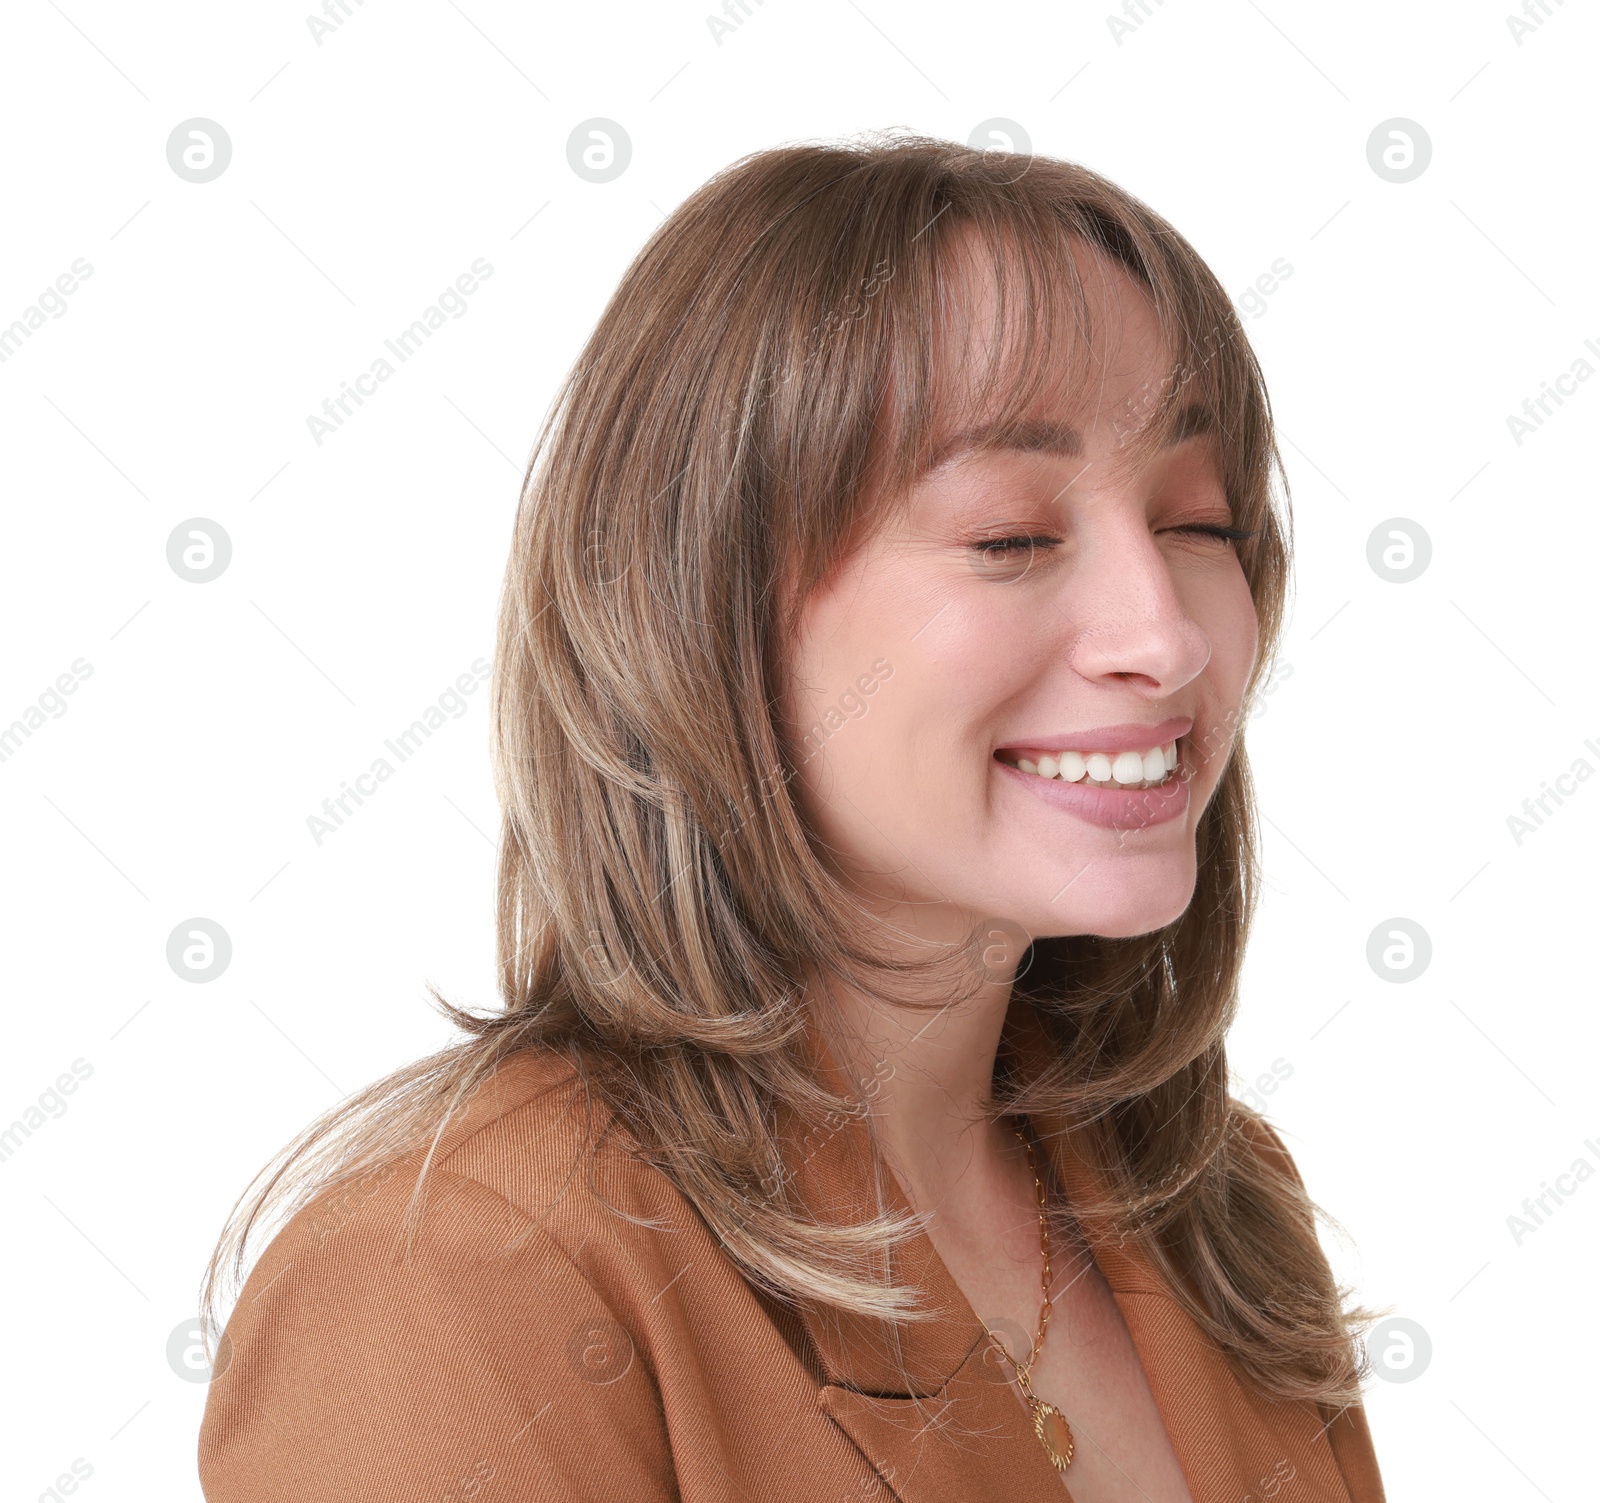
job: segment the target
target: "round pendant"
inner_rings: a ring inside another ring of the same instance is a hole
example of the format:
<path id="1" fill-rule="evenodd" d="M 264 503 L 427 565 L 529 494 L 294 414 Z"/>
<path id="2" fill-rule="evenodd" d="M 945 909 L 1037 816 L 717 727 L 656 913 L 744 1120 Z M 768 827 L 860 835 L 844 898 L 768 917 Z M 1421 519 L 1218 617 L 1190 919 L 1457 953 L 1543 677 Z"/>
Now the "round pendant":
<path id="1" fill-rule="evenodd" d="M 1072 1460 L 1075 1446 L 1072 1432 L 1066 1418 L 1054 1405 L 1042 1400 L 1033 1400 L 1034 1428 L 1052 1463 L 1059 1470 L 1065 1470 Z"/>

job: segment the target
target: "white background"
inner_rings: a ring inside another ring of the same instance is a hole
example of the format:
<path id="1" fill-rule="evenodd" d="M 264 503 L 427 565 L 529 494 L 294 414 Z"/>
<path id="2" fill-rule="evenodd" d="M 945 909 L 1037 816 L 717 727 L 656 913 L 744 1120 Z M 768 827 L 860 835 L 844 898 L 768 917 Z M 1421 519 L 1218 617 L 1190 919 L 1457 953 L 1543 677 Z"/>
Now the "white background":
<path id="1" fill-rule="evenodd" d="M 1592 444 L 1600 381 L 1587 382 L 1519 445 L 1506 420 L 1597 342 L 1593 10 L 1561 4 L 1517 42 L 1502 4 L 1171 0 L 1116 41 L 1101 4 L 959 7 L 898 0 L 766 0 L 718 43 L 704 1 L 531 8 L 501 0 L 369 0 L 318 45 L 299 7 L 18 0 L 4 12 L 2 327 L 81 257 L 93 272 L 0 367 L 5 521 L 0 726 L 12 722 L 80 658 L 93 671 L 0 766 L 9 1040 L 0 1060 L 0 1125 L 25 1113 L 77 1059 L 93 1072 L 0 1166 L 7 1301 L 5 1494 L 33 1500 L 79 1460 L 85 1497 L 199 1499 L 193 1454 L 206 1385 L 177 1376 L 166 1356 L 226 1210 L 256 1167 L 321 1109 L 448 1038 L 421 985 L 482 1006 L 495 1001 L 491 920 L 497 814 L 487 763 L 484 689 L 320 846 L 305 821 L 492 646 L 494 610 L 523 459 L 557 384 L 631 257 L 664 213 L 718 168 L 751 149 L 893 125 L 962 140 L 991 116 L 1020 123 L 1036 149 L 1099 169 L 1175 222 L 1238 297 L 1279 257 L 1293 270 L 1245 319 L 1269 379 L 1293 486 L 1297 587 L 1276 688 L 1251 726 L 1269 882 L 1231 1048 L 1241 1080 L 1290 1067 L 1265 1108 L 1350 1240 L 1328 1248 L 1361 1297 L 1420 1324 L 1433 1351 L 1412 1382 L 1374 1381 L 1366 1400 L 1391 1498 L 1592 1498 L 1597 1175 L 1517 1242 L 1507 1220 L 1579 1157 L 1600 1168 L 1590 935 L 1600 785 L 1584 781 L 1519 844 L 1506 821 L 1579 759 L 1600 768 L 1593 606 L 1599 540 Z M 319 447 L 305 421 L 480 256 L 494 268 L 455 318 Z M 191 985 L 166 963 L 168 934 L 197 915 L 227 930 L 234 958 L 218 980 Z M 598 115 L 625 127 L 634 155 L 616 181 L 587 183 L 567 165 L 572 128 Z M 199 586 L 168 567 L 167 536 L 194 516 L 221 524 L 234 548 L 227 571 Z M 195 185 L 168 166 L 167 137 L 191 116 L 221 123 L 234 149 L 224 174 Z M 1368 165 L 1368 135 L 1392 116 L 1419 122 L 1433 143 L 1427 171 L 1395 184 Z M 1428 570 L 1400 585 L 1368 565 L 1372 530 L 1400 516 L 1432 539 Z M 1398 985 L 1368 965 L 1368 936 L 1399 916 L 1431 938 L 1427 971 Z"/>

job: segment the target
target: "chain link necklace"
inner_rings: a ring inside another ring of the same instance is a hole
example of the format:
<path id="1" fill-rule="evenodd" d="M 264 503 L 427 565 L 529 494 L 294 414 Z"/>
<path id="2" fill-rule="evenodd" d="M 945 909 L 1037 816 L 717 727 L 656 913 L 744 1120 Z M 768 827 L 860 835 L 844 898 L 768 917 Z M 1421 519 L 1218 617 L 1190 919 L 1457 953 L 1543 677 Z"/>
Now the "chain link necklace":
<path id="1" fill-rule="evenodd" d="M 1050 1247 L 1045 1191 L 1031 1137 L 1017 1121 L 1012 1128 L 1027 1150 L 1029 1165 L 1034 1177 L 1039 1207 L 1042 1262 L 1041 1276 L 1043 1299 L 1038 1330 L 1026 1362 L 1019 1365 L 992 1330 L 985 1328 L 997 1348 L 1016 1371 L 1017 1380 L 1030 1407 L 1035 1432 L 1055 1468 L 1064 1471 L 1071 1463 L 1075 1447 L 1073 1433 L 1065 1417 L 1057 1407 L 1033 1394 L 1030 1379 L 1031 1371 L 1038 1358 L 1045 1337 L 1051 1306 L 1049 1295 L 1051 1280 Z"/>

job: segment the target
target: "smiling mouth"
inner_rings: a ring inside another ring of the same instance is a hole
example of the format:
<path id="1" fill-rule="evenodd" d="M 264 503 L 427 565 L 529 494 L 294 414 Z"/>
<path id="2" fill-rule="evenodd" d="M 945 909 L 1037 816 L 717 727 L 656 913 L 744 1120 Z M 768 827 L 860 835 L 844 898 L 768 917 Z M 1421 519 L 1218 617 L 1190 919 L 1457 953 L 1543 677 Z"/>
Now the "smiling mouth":
<path id="1" fill-rule="evenodd" d="M 1006 748 L 995 753 L 996 758 L 1025 773 L 1047 779 L 1116 790 L 1139 790 L 1164 786 L 1176 776 L 1179 762 L 1178 744 L 1182 737 L 1139 751 L 1104 752 L 1090 751 L 1039 752 L 1024 748 Z"/>

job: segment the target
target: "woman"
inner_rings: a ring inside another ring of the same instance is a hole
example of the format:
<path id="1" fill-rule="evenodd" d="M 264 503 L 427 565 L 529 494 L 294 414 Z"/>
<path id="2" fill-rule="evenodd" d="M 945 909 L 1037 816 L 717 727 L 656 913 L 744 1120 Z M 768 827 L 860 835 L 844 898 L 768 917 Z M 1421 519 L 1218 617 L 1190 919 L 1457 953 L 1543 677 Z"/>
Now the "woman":
<path id="1" fill-rule="evenodd" d="M 1279 633 L 1288 564 L 1263 380 L 1223 288 L 1172 226 L 1106 180 L 1076 165 L 892 138 L 760 152 L 718 175 L 667 219 L 625 275 L 544 430 L 517 516 L 493 673 L 496 768 L 505 817 L 498 934 L 505 1008 L 483 1017 L 443 1004 L 468 1038 L 344 1103 L 289 1147 L 231 1223 L 208 1276 L 206 1309 L 268 1211 L 286 1222 L 249 1274 L 217 1356 L 201 1440 L 201 1478 L 211 1503 L 278 1498 L 1025 1501 L 1232 1503 L 1270 1497 L 1376 1503 L 1384 1496 L 1360 1399 L 1362 1308 L 1347 1312 L 1315 1235 L 1315 1208 L 1276 1133 L 1228 1093 L 1225 1044 L 1256 887 L 1252 792 L 1238 728 Z"/>

